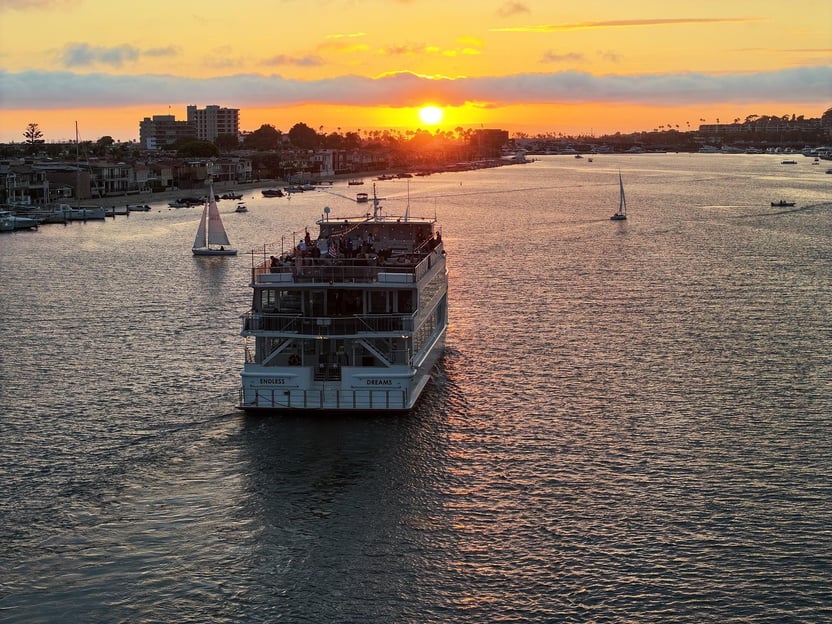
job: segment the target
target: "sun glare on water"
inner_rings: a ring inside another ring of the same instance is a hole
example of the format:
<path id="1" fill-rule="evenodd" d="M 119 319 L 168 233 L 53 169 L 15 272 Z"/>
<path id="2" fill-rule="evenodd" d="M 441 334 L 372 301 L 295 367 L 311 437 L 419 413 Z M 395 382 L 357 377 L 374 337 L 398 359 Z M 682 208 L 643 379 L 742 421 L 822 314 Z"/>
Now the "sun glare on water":
<path id="1" fill-rule="evenodd" d="M 443 116 L 443 112 L 439 107 L 433 106 L 427 106 L 419 109 L 419 115 L 420 119 L 424 124 L 431 125 L 435 125 L 441 122 Z"/>

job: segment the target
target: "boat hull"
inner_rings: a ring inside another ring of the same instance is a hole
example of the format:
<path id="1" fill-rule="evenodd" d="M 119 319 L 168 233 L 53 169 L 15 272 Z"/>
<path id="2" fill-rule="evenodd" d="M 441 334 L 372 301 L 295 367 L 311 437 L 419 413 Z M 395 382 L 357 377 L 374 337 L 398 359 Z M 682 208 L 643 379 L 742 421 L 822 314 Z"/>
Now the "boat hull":
<path id="1" fill-rule="evenodd" d="M 343 368 L 341 381 L 323 382 L 313 382 L 314 372 L 312 367 L 270 367 L 246 365 L 241 374 L 242 380 L 239 408 L 247 412 L 266 414 L 295 413 L 406 413 L 413 409 L 432 377 L 433 369 L 444 351 L 446 330 L 442 329 L 426 351 L 419 365 L 414 368 L 385 369 L 361 367 Z"/>
<path id="2" fill-rule="evenodd" d="M 203 248 L 193 248 L 192 251 L 195 256 L 237 256 L 237 249 L 227 249 L 219 250 L 221 249 Z"/>

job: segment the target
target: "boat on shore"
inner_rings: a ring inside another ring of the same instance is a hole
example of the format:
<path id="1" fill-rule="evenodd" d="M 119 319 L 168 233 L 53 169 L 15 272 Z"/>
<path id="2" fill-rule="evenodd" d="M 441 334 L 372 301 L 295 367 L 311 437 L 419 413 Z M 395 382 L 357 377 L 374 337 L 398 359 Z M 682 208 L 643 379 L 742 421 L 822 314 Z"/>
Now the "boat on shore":
<path id="1" fill-rule="evenodd" d="M 795 202 L 790 202 L 785 200 L 781 200 L 777 202 L 771 202 L 771 206 L 774 207 L 793 207 L 795 206 Z"/>
<path id="2" fill-rule="evenodd" d="M 201 217 L 192 249 L 193 254 L 197 256 L 229 256 L 237 254 L 237 250 L 232 248 L 220 216 L 215 197 L 212 187 L 211 192 L 207 198 Z"/>
<path id="3" fill-rule="evenodd" d="M 240 409 L 251 412 L 405 412 L 412 409 L 430 379 L 432 369 L 443 352 L 448 322 L 448 274 L 444 245 L 435 219 L 410 217 L 408 209 L 403 216 L 383 216 L 378 197 L 373 197 L 373 215 L 330 219 L 328 207 L 317 224 L 320 230 L 315 240 L 308 234 L 291 251 L 270 257 L 266 247 L 251 252 L 251 287 L 253 292 L 251 309 L 243 316 L 242 335 L 245 341 L 245 363 L 241 372 Z"/>

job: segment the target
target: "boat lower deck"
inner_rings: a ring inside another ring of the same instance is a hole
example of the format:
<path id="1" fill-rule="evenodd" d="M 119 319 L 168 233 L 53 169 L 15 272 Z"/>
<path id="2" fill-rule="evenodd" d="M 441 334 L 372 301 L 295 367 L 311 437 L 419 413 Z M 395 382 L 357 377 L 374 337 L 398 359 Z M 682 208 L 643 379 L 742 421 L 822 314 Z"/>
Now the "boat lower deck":
<path id="1" fill-rule="evenodd" d="M 240 408 L 247 411 L 268 412 L 301 411 L 337 412 L 349 411 L 364 412 L 404 412 L 412 408 L 418 393 L 399 388 L 382 390 L 374 389 L 295 389 L 289 390 L 273 389 L 241 390 Z"/>

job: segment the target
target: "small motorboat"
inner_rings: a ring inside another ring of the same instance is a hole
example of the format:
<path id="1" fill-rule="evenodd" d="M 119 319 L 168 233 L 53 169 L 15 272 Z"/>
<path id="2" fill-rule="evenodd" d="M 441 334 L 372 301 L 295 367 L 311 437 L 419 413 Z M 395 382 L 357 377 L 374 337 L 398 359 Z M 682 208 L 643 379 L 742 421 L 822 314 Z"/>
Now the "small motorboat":
<path id="1" fill-rule="evenodd" d="M 244 202 L 238 202 L 237 206 L 236 207 L 235 212 L 240 213 L 244 213 L 248 211 L 246 206 Z"/>

